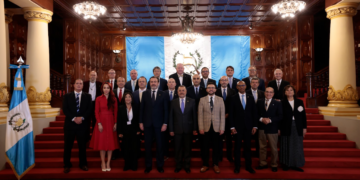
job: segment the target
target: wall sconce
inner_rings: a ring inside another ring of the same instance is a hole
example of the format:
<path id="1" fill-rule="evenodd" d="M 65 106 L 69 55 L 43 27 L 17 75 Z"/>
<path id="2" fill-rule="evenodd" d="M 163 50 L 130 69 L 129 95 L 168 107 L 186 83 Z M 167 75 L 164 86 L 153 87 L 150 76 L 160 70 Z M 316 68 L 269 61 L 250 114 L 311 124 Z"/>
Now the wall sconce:
<path id="1" fill-rule="evenodd" d="M 113 53 L 116 55 L 115 62 L 120 63 L 121 62 L 121 58 L 117 55 L 122 51 L 120 50 L 113 50 Z"/>
<path id="2" fill-rule="evenodd" d="M 263 50 L 263 48 L 255 48 L 256 54 L 255 60 L 258 61 L 262 60 L 261 59 L 261 53 Z"/>

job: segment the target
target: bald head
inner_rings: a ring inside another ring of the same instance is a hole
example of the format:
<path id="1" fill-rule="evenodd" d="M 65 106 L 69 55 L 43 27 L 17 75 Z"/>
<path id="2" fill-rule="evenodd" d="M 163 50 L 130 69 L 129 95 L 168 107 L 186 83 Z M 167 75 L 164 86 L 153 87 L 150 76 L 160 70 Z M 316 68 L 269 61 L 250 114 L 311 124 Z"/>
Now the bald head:
<path id="1" fill-rule="evenodd" d="M 228 77 L 226 76 L 222 76 L 220 80 L 220 83 L 222 88 L 226 88 L 229 82 L 228 81 Z"/>
<path id="2" fill-rule="evenodd" d="M 199 75 L 198 74 L 194 74 L 192 77 L 193 83 L 195 87 L 198 87 L 200 84 L 201 80 Z"/>
<path id="3" fill-rule="evenodd" d="M 177 74 L 182 75 L 184 72 L 184 65 L 182 63 L 178 63 L 176 67 Z"/>
<path id="4" fill-rule="evenodd" d="M 138 75 L 137 71 L 134 69 L 130 71 L 130 76 L 132 80 L 136 80 Z"/>
<path id="5" fill-rule="evenodd" d="M 274 75 L 276 79 L 277 80 L 281 80 L 283 76 L 283 73 L 281 69 L 275 69 L 274 74 Z"/>

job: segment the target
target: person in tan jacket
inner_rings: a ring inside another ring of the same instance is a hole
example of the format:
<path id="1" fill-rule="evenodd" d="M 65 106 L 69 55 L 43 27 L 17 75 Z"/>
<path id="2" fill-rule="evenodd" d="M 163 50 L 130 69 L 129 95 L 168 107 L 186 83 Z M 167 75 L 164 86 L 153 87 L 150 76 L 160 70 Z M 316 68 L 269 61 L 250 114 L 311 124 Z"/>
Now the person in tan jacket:
<path id="1" fill-rule="evenodd" d="M 224 102 L 222 98 L 215 95 L 216 89 L 215 84 L 208 84 L 206 90 L 208 93 L 208 95 L 200 99 L 198 110 L 198 122 L 199 132 L 202 137 L 202 143 L 201 152 L 202 156 L 203 166 L 199 172 L 206 172 L 209 168 L 209 150 L 210 142 L 212 142 L 213 157 L 212 158 L 213 162 L 213 166 L 215 173 L 220 173 L 220 170 L 218 166 L 218 160 L 219 162 L 218 156 L 219 152 L 218 143 L 220 136 L 224 133 L 225 129 L 225 107 Z"/>

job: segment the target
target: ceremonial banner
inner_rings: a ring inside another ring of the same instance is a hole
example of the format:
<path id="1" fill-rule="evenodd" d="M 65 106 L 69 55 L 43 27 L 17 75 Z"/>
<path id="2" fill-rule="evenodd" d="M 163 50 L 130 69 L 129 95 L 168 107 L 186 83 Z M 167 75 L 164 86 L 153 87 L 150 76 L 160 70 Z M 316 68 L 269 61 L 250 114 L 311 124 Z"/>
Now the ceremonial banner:
<path id="1" fill-rule="evenodd" d="M 8 114 L 7 119 L 5 150 L 6 158 L 18 179 L 25 175 L 29 170 L 35 166 L 34 144 L 33 135 L 33 125 L 27 97 L 25 88 L 23 80 L 22 69 L 30 67 L 27 65 L 10 65 L 10 69 L 17 69 L 14 82 L 14 90 L 12 96 Z"/>

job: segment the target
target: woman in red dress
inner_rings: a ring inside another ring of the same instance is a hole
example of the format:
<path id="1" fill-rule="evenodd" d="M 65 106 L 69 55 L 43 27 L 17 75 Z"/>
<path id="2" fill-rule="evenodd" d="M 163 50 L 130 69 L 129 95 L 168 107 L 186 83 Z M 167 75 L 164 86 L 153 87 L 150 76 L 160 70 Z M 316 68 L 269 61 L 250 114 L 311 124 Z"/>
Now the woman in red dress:
<path id="1" fill-rule="evenodd" d="M 94 128 L 91 141 L 89 146 L 95 150 L 100 150 L 101 161 L 101 165 L 102 171 L 111 171 L 110 164 L 113 149 L 119 149 L 119 145 L 117 141 L 116 125 L 117 119 L 117 112 L 118 107 L 116 98 L 109 83 L 104 83 L 101 88 L 103 95 L 96 98 L 95 115 L 97 123 Z M 105 155 L 107 151 L 107 163 L 105 163 Z"/>

